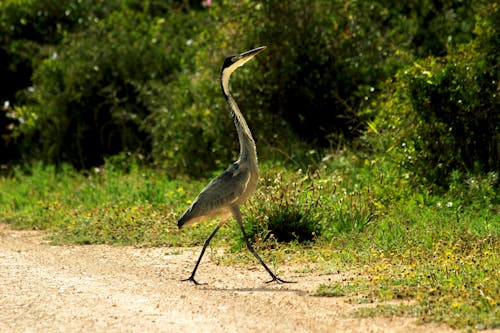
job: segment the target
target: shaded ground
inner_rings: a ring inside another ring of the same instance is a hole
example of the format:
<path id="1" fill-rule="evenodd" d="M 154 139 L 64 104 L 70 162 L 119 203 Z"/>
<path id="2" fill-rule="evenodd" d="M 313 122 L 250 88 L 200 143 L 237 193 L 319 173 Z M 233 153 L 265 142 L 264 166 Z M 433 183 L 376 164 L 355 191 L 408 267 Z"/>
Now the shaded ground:
<path id="1" fill-rule="evenodd" d="M 263 283 L 269 276 L 258 264 L 245 268 L 218 266 L 212 263 L 207 254 L 196 277 L 200 281 L 206 281 L 209 285 L 195 286 L 178 280 L 189 275 L 200 249 L 144 248 L 105 246 L 51 246 L 44 240 L 44 233 L 33 231 L 14 231 L 0 223 L 0 332 L 195 332 L 250 332 L 263 331 L 286 332 L 453 332 L 443 325 L 416 325 L 414 318 L 377 318 L 363 319 L 348 317 L 358 305 L 348 304 L 341 298 L 314 297 L 310 295 L 320 283 L 345 278 L 342 274 L 322 275 L 311 273 L 298 273 L 294 268 L 280 266 L 282 278 L 298 281 L 294 284 L 279 285 Z"/>

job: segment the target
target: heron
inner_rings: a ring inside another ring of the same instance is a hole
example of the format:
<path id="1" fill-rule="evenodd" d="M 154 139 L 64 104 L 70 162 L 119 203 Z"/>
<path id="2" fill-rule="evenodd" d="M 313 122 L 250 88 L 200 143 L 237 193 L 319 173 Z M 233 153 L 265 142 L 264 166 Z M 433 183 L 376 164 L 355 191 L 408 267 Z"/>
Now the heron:
<path id="1" fill-rule="evenodd" d="M 262 46 L 243 53 L 226 57 L 221 70 L 221 87 L 235 124 L 240 146 L 239 158 L 221 174 L 209 182 L 178 220 L 178 228 L 196 223 L 209 218 L 219 217 L 220 221 L 205 241 L 198 259 L 190 276 L 182 281 L 189 281 L 197 285 L 201 284 L 195 279 L 195 275 L 207 247 L 216 233 L 232 216 L 238 224 L 241 230 L 248 249 L 271 276 L 271 280 L 266 282 L 289 283 L 276 276 L 260 257 L 250 242 L 243 225 L 241 212 L 239 207 L 247 200 L 257 187 L 259 172 L 255 141 L 247 124 L 235 100 L 231 94 L 229 86 L 230 77 L 232 73 L 266 48 L 266 46 Z"/>

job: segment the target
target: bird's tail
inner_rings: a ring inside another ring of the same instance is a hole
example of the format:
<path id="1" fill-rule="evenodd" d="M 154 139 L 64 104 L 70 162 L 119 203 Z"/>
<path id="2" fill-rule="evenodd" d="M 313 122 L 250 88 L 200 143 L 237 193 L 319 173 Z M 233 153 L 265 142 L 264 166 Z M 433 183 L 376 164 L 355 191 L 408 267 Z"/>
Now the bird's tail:
<path id="1" fill-rule="evenodd" d="M 180 229 L 188 225 L 194 224 L 195 223 L 199 221 L 202 217 L 200 216 L 193 216 L 191 207 L 187 209 L 179 219 L 177 223 L 179 229 Z"/>
<path id="2" fill-rule="evenodd" d="M 187 220 L 185 217 L 185 213 L 177 222 L 178 228 L 180 229 L 186 224 Z"/>

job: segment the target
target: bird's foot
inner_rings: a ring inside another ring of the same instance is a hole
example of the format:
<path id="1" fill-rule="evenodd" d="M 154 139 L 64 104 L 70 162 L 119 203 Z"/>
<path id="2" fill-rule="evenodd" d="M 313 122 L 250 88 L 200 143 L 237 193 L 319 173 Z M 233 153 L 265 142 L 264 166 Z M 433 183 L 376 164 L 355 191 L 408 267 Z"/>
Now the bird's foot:
<path id="1" fill-rule="evenodd" d="M 277 282 L 278 284 L 289 283 L 296 283 L 296 281 L 286 281 L 281 279 L 276 276 L 272 276 L 272 279 L 268 281 L 265 282 L 268 283 Z"/>
<path id="2" fill-rule="evenodd" d="M 208 283 L 201 283 L 195 280 L 194 277 L 195 276 L 191 276 L 188 278 L 180 280 L 183 281 L 189 281 L 194 284 L 197 285 L 203 285 Z"/>

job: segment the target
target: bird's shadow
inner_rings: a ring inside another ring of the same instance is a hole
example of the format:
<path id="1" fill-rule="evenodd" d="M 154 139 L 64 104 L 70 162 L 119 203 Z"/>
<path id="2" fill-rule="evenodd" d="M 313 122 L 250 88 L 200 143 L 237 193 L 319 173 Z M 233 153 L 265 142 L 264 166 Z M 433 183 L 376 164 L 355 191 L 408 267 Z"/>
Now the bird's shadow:
<path id="1" fill-rule="evenodd" d="M 300 296 L 306 296 L 310 294 L 307 291 L 295 288 L 291 289 L 282 289 L 262 287 L 253 287 L 255 288 L 247 287 L 242 287 L 230 288 L 218 287 L 204 286 L 199 289 L 210 291 L 229 292 L 239 292 L 244 293 L 263 292 L 261 293 L 270 292 L 294 293 Z"/>

